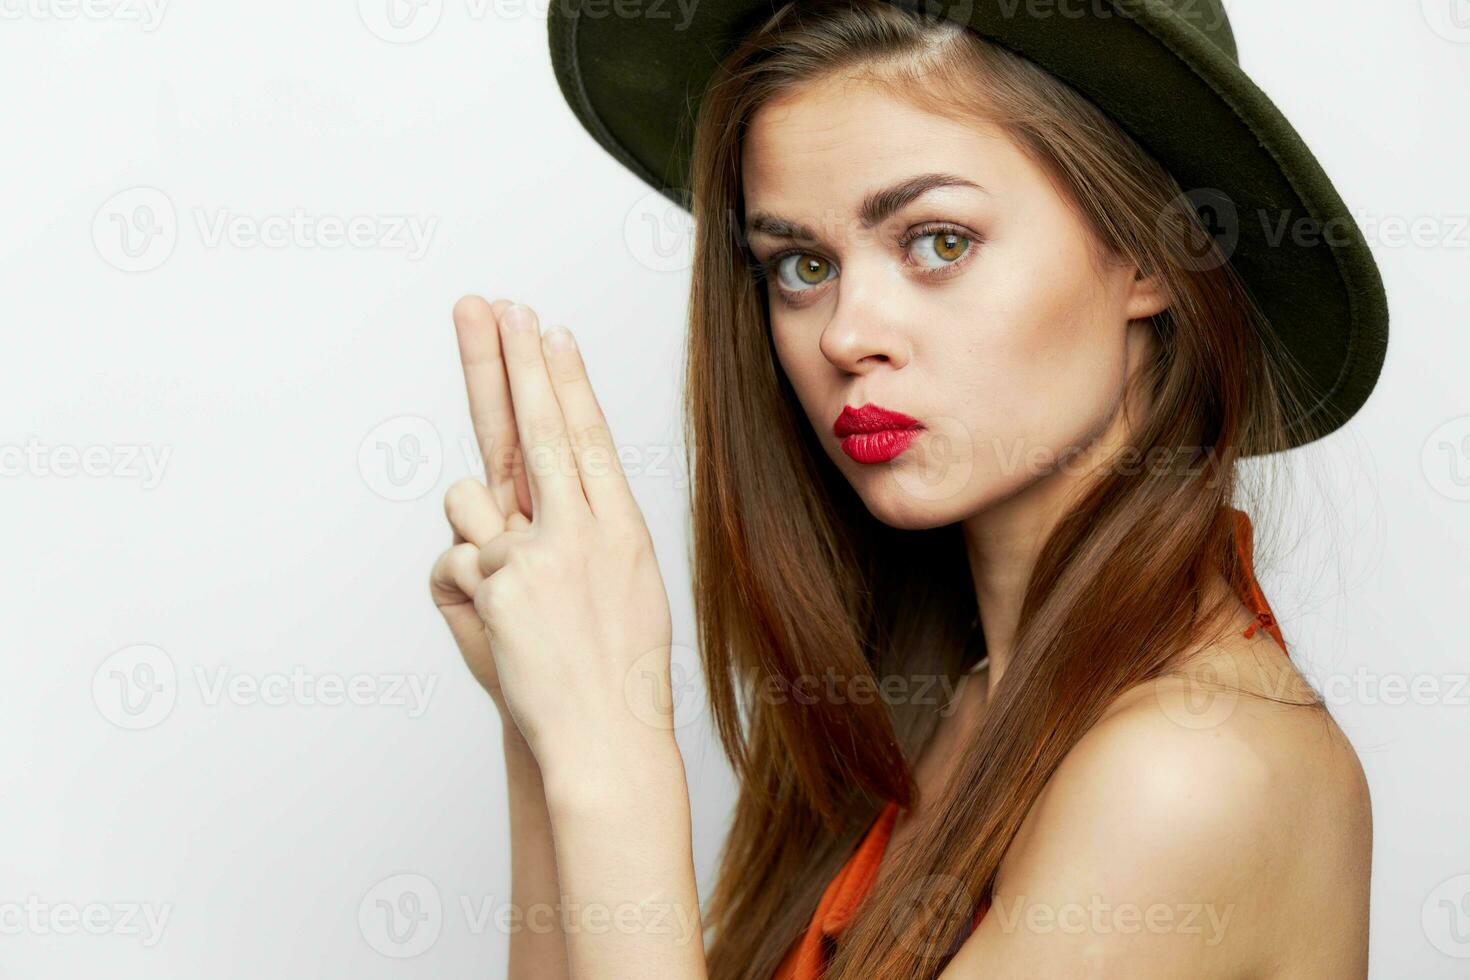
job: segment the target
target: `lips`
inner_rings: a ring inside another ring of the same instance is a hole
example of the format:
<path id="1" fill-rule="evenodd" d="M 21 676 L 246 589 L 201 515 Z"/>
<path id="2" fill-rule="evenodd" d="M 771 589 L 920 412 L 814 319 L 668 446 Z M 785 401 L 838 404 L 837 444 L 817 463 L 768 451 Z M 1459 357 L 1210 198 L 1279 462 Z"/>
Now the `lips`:
<path id="1" fill-rule="evenodd" d="M 851 458 L 860 463 L 881 463 L 892 459 L 903 453 L 923 429 L 923 425 L 909 415 L 869 404 L 856 409 L 846 406 L 834 423 L 833 432 L 841 441 L 841 448 Z"/>

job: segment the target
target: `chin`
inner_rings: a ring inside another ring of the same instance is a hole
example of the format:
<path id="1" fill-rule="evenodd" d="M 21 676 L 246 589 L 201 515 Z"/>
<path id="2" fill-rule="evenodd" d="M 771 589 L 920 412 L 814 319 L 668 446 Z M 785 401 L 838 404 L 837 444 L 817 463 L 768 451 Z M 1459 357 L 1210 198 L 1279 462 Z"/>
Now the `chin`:
<path id="1" fill-rule="evenodd" d="M 837 462 L 873 516 L 884 523 L 897 528 L 917 530 L 941 526 L 963 519 L 975 504 L 976 455 L 972 439 L 956 439 L 951 429 L 964 433 L 972 431 L 952 420 L 950 425 L 928 429 L 896 456 L 884 462 L 864 463 L 849 459 L 839 449 Z"/>
<path id="2" fill-rule="evenodd" d="M 1048 478 L 1046 474 L 1009 474 L 976 467 L 970 458 L 959 464 L 952 456 L 947 465 L 936 467 L 918 465 L 917 461 L 900 457 L 889 464 L 871 467 L 863 466 L 854 474 L 849 468 L 849 480 L 871 514 L 886 525 L 902 530 L 924 530 L 964 521 L 990 508 L 1002 504 Z"/>
<path id="3" fill-rule="evenodd" d="M 917 479 L 912 472 L 895 465 L 884 465 L 858 474 L 853 481 L 854 488 L 871 514 L 879 521 L 896 529 L 917 531 L 940 527 L 964 520 L 976 509 L 973 488 L 963 488 L 950 492 Z"/>

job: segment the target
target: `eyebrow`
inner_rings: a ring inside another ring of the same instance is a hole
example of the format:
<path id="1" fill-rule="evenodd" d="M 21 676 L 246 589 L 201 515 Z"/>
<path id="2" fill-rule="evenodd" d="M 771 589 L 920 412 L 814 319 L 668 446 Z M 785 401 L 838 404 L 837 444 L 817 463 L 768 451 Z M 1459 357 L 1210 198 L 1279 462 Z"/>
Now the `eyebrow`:
<path id="1" fill-rule="evenodd" d="M 988 194 L 985 188 L 965 178 L 949 173 L 937 172 L 916 175 L 870 193 L 864 199 L 858 213 L 859 219 L 864 229 L 870 230 L 899 210 L 930 191 L 943 187 L 968 187 Z M 747 216 L 745 234 L 747 241 L 753 232 L 760 232 L 771 237 L 810 241 L 819 240 L 819 236 L 809 228 L 797 222 L 756 209 Z"/>

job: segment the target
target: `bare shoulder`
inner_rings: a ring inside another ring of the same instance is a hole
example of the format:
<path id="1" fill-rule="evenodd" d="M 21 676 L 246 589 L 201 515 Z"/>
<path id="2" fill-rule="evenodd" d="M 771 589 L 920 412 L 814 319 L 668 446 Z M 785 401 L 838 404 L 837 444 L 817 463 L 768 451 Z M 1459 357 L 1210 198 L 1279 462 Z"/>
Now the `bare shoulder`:
<path id="1" fill-rule="evenodd" d="M 968 976 L 962 960 L 1002 977 L 1013 956 L 1017 976 L 1034 974 L 1097 977 L 1366 977 L 1371 815 L 1368 787 L 1356 752 L 1324 707 L 1277 703 L 1315 699 L 1312 691 L 1272 640 L 1234 636 L 1203 653 L 1183 674 L 1150 682 L 1122 697 L 1067 755 L 1028 814 L 1001 867 L 990 911 L 954 962 L 954 978 Z"/>

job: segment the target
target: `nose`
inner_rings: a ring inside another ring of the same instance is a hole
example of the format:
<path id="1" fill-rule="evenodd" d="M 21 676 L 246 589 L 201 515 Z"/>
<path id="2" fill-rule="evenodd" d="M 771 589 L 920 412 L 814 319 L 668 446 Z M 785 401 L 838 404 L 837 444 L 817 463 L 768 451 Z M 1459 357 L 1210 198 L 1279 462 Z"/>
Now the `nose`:
<path id="1" fill-rule="evenodd" d="M 819 344 L 824 356 L 839 369 L 854 374 L 866 373 L 882 366 L 898 369 L 908 362 L 911 353 L 905 331 L 900 326 L 902 288 L 900 284 L 885 285 L 883 269 L 872 268 L 860 271 L 849 268 L 838 283 L 838 300 L 833 315 L 821 333 Z"/>

